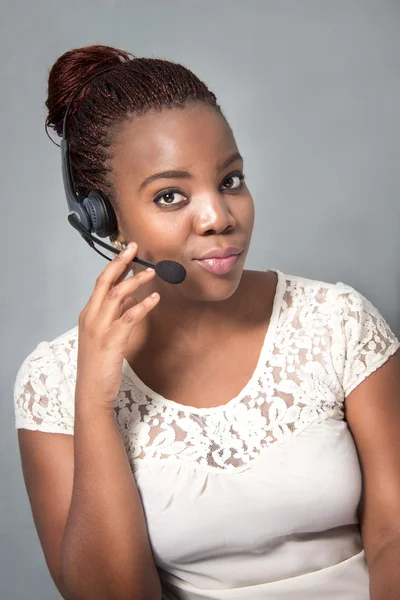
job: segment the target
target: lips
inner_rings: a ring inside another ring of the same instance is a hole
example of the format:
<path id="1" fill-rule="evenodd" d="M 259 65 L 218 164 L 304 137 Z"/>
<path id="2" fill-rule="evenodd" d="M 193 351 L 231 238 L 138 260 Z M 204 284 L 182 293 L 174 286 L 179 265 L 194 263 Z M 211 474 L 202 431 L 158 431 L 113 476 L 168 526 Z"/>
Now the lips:
<path id="1" fill-rule="evenodd" d="M 195 260 L 203 260 L 213 258 L 222 259 L 231 256 L 240 254 L 244 250 L 233 246 L 226 247 L 217 247 L 207 252 L 200 257 Z"/>
<path id="2" fill-rule="evenodd" d="M 196 261 L 199 265 L 208 271 L 216 275 L 222 275 L 227 273 L 231 271 L 236 265 L 240 261 L 240 257 L 242 253 L 235 255 L 231 255 L 225 258 L 211 258 L 199 260 Z"/>

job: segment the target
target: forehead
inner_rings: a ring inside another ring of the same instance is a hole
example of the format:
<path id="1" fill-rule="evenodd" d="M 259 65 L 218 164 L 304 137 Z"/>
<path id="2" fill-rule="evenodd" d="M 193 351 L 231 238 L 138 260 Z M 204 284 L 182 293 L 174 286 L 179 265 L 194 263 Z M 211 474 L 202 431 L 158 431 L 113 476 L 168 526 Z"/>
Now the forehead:
<path id="1" fill-rule="evenodd" d="M 238 149 L 230 128 L 223 117 L 214 108 L 203 105 L 191 105 L 181 109 L 163 109 L 159 112 L 152 111 L 123 122 L 115 134 L 112 155 L 113 166 L 117 174 L 122 175 L 127 172 L 141 176 L 146 176 L 158 170 L 165 170 L 169 168 L 192 170 L 199 169 L 203 165 L 210 166 L 218 163 L 228 154 Z"/>

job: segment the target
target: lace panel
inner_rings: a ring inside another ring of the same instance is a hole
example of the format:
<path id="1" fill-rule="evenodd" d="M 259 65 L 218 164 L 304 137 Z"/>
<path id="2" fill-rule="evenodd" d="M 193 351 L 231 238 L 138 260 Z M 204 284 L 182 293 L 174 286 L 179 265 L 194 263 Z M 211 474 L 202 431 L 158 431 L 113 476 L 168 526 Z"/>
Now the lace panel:
<path id="1" fill-rule="evenodd" d="M 338 297 L 338 303 L 342 312 L 342 320 L 341 325 L 345 335 L 345 347 L 341 350 L 344 354 L 344 362 L 343 389 L 346 398 L 360 382 L 364 380 L 366 375 L 371 373 L 381 366 L 400 346 L 399 342 L 386 321 L 374 305 L 360 293 L 350 286 L 340 284 L 346 288 Z"/>
<path id="2" fill-rule="evenodd" d="M 39 343 L 35 350 L 28 355 L 19 368 L 13 388 L 15 416 L 15 427 L 54 433 L 73 434 L 73 403 L 71 404 L 71 397 L 70 390 L 67 384 L 65 375 L 48 341 L 44 341 Z M 65 348 L 63 355 L 68 360 L 67 344 Z"/>
<path id="3" fill-rule="evenodd" d="M 399 347 L 399 343 L 383 318 L 370 303 L 365 304 L 361 295 L 352 288 L 341 283 L 320 285 L 315 281 L 298 278 L 288 278 L 273 345 L 264 370 L 247 395 L 223 406 L 197 412 L 175 403 L 165 403 L 133 387 L 129 377 L 124 378 L 116 409 L 117 419 L 134 469 L 148 460 L 185 460 L 207 468 L 238 472 L 246 469 L 265 447 L 282 442 L 299 433 L 312 424 L 331 417 L 343 420 L 345 393 L 349 380 L 359 382 Z M 362 351 L 352 342 L 365 336 Z M 380 342 L 374 346 L 370 341 L 371 336 Z M 369 325 L 360 329 L 360 323 Z"/>

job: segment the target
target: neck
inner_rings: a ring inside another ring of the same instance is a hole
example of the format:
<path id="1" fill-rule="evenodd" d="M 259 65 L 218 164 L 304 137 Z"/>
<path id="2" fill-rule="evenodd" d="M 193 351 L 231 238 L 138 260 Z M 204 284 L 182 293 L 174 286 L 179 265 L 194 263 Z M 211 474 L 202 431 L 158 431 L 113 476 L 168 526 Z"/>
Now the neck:
<path id="1" fill-rule="evenodd" d="M 202 301 L 177 294 L 172 285 L 164 284 L 160 285 L 154 280 L 147 286 L 141 286 L 134 295 L 139 302 L 145 298 L 154 291 L 159 291 L 161 297 L 159 303 L 146 316 L 132 334 L 135 338 L 140 336 L 147 346 L 157 348 L 165 346 L 173 349 L 190 351 L 191 348 L 197 349 L 219 336 L 223 340 L 227 340 L 233 331 L 238 332 L 238 328 L 246 329 L 258 324 L 265 319 L 266 311 L 268 307 L 269 290 L 272 280 L 264 272 L 261 280 L 265 293 L 258 294 L 260 286 L 255 287 L 256 279 L 254 271 L 243 271 L 242 276 L 236 289 L 227 299 Z"/>

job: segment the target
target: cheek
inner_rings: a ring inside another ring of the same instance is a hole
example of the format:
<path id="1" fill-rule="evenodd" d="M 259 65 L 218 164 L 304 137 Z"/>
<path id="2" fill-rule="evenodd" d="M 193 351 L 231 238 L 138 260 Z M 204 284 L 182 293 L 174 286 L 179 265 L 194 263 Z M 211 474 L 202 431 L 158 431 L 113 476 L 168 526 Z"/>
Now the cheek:
<path id="1" fill-rule="evenodd" d="M 164 253 L 166 257 L 176 254 L 184 247 L 186 241 L 191 235 L 192 220 L 184 217 L 183 210 L 179 216 L 179 211 L 174 211 L 174 214 L 163 214 L 160 210 L 138 215 L 135 220 L 132 215 L 129 228 L 138 244 L 142 248 L 142 252 L 148 253 L 148 259 L 152 260 L 151 255 L 163 256 Z"/>
<path id="2" fill-rule="evenodd" d="M 251 230 L 253 229 L 255 217 L 255 206 L 252 198 L 249 194 L 248 201 L 243 205 L 241 213 L 237 218 L 238 222 L 238 225 L 241 224 Z"/>

